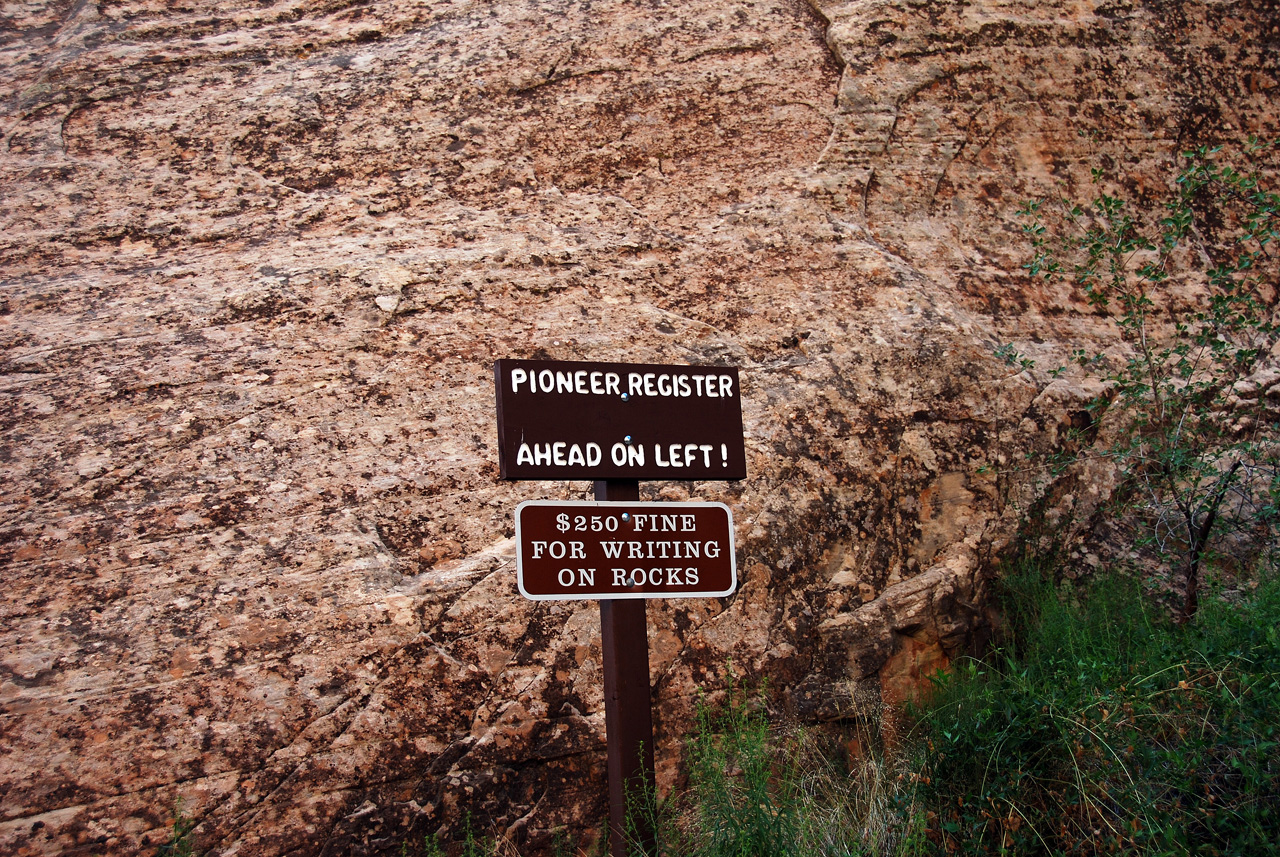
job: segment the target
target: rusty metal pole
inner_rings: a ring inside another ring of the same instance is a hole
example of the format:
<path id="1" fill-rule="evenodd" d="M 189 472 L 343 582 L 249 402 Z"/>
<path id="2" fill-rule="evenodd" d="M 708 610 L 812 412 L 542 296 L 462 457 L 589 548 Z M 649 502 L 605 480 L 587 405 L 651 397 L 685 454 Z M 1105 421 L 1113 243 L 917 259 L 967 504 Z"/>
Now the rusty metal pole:
<path id="1" fill-rule="evenodd" d="M 645 599 L 601 599 L 600 604 L 610 818 L 610 844 L 612 857 L 628 857 L 628 844 L 648 855 L 656 854 L 656 832 L 653 828 L 656 796 Z M 639 481 L 633 479 L 595 480 L 594 487 L 596 501 L 639 501 Z"/>

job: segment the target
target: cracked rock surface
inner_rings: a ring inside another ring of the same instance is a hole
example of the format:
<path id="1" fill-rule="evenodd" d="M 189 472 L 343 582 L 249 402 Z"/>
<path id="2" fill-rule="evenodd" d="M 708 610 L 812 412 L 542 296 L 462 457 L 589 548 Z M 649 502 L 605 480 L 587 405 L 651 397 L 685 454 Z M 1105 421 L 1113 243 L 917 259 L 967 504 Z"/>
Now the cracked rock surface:
<path id="1" fill-rule="evenodd" d="M 606 813 L 598 614 L 594 602 L 528 603 L 516 593 L 512 512 L 521 499 L 587 499 L 587 484 L 499 481 L 491 363 L 499 357 L 739 365 L 750 478 L 738 483 L 644 483 L 645 499 L 726 501 L 736 517 L 740 592 L 726 599 L 649 602 L 649 640 L 660 784 L 672 784 L 697 695 L 725 688 L 728 668 L 769 681 L 774 703 L 807 723 L 856 720 L 984 637 L 986 572 L 1016 531 L 1015 498 L 1034 486 L 988 473 L 1032 447 L 1051 447 L 1094 389 L 996 362 L 992 349 L 1011 340 L 1044 364 L 1115 335 L 1079 300 L 1025 280 L 1014 208 L 1023 197 L 1086 186 L 1094 152 L 1156 183 L 1176 151 L 1210 134 L 1276 133 L 1278 12 L 1263 0 L 1220 2 L 708 0 L 700 4 L 363 0 L 37 0 L 0 6 L 0 612 L 0 853 L 136 855 L 164 842 L 179 798 L 203 849 L 217 855 L 392 854 L 428 833 L 460 838 L 466 815 L 532 854 L 549 853 L 557 830 L 590 837 Z"/>

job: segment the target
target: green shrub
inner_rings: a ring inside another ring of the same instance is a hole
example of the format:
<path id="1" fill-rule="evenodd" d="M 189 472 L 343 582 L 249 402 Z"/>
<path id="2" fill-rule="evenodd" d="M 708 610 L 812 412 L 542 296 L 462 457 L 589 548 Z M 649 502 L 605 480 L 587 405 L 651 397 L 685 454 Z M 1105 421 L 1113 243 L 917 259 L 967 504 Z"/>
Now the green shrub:
<path id="1" fill-rule="evenodd" d="M 1186 622 L 1197 610 L 1204 567 L 1219 533 L 1234 528 L 1271 543 L 1280 495 L 1280 457 L 1275 420 L 1257 378 L 1280 335 L 1275 316 L 1280 269 L 1274 241 L 1280 236 L 1280 195 L 1266 187 L 1275 170 L 1276 148 L 1250 140 L 1234 157 L 1242 166 L 1224 163 L 1218 149 L 1202 148 L 1186 154 L 1167 202 L 1134 204 L 1115 193 L 1102 192 L 1087 204 L 1030 202 L 1020 211 L 1035 252 L 1026 269 L 1052 283 L 1066 283 L 1100 315 L 1112 319 L 1129 351 L 1123 357 L 1077 349 L 1074 362 L 1106 383 L 1106 392 L 1091 404 L 1091 424 L 1080 428 L 1055 466 L 1062 467 L 1078 453 L 1113 459 L 1123 480 L 1115 496 L 1143 527 L 1141 540 L 1170 571 L 1181 595 L 1178 616 Z M 1024 369 L 1032 364 L 1007 344 L 996 355 Z M 1104 417 L 1113 426 L 1104 442 L 1094 443 Z"/>
<path id="2" fill-rule="evenodd" d="M 1003 577 L 999 595 L 1006 612 L 1006 641 L 986 658 L 959 662 L 950 674 L 935 676 L 932 696 L 909 712 L 916 721 L 897 758 L 873 755 L 853 765 L 816 731 L 770 725 L 761 697 L 737 687 L 720 711 L 700 705 L 695 733 L 688 741 L 688 786 L 663 803 L 660 853 L 674 857 L 751 857 L 968 854 L 1280 855 L 1280 575 L 1264 576 L 1251 590 L 1208 597 L 1195 622 L 1179 625 L 1141 592 L 1141 582 L 1128 576 L 1104 577 L 1082 586 L 1056 584 L 1053 562 L 1033 559 Z"/>

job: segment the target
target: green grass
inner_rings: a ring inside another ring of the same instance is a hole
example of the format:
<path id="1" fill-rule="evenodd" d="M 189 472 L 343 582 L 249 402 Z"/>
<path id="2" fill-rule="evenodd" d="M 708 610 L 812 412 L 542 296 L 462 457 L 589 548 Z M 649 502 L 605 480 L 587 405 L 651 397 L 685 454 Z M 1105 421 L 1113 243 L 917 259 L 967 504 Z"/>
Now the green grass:
<path id="1" fill-rule="evenodd" d="M 899 810 L 909 779 L 894 774 L 882 758 L 870 758 L 851 771 L 837 745 L 814 731 L 773 725 L 767 714 L 764 691 L 753 693 L 736 681 L 723 706 L 699 705 L 695 731 L 687 743 L 687 786 L 663 801 L 654 826 L 658 829 L 659 853 L 671 857 L 779 857 L 790 855 L 845 857 L 906 852 L 902 845 L 912 839 L 911 823 L 903 821 Z M 636 847 L 628 857 L 638 857 L 643 852 Z"/>
<path id="2" fill-rule="evenodd" d="M 1175 626 L 1138 586 L 1123 577 L 1104 578 L 1080 589 L 1055 587 L 1050 572 L 1030 565 L 1007 576 L 1001 598 L 1007 612 L 1006 643 L 982 660 L 965 660 L 934 680 L 933 695 L 909 712 L 915 722 L 897 758 L 867 757 L 851 771 L 818 732 L 771 726 L 760 695 L 739 688 L 718 711 L 703 705 L 687 747 L 688 785 L 665 801 L 658 818 L 660 853 L 685 857 L 852 857 L 856 855 L 1096 855 L 1280 855 L 1280 580 L 1265 579 L 1248 593 L 1208 599 L 1194 624 Z"/>
<path id="3" fill-rule="evenodd" d="M 1123 578 L 1100 579 L 1081 591 L 1054 588 L 1048 575 L 1033 567 L 1013 574 L 1005 584 L 1011 634 L 1010 644 L 982 660 L 961 662 L 950 676 L 938 676 L 932 700 L 918 710 L 915 812 L 923 815 L 931 852 L 952 854 L 1033 854 L 1280 855 L 1280 590 L 1274 577 L 1234 604 L 1209 598 L 1196 622 L 1179 628 L 1168 621 L 1135 584 Z"/>
<path id="4" fill-rule="evenodd" d="M 691 824 L 686 828 L 696 853 L 710 857 L 785 854 L 799 841 L 801 820 L 799 809 L 799 776 L 796 753 L 776 753 L 773 746 L 774 737 L 763 711 L 738 695 L 718 718 L 704 705 L 700 707 L 696 737 L 689 742 L 689 769 L 694 811 Z"/>

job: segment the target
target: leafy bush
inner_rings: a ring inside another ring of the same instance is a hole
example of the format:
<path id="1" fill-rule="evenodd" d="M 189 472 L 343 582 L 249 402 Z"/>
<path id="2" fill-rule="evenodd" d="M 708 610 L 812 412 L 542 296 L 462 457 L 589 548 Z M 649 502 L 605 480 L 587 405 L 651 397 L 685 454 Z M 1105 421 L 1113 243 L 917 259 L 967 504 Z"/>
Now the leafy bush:
<path id="1" fill-rule="evenodd" d="M 1090 451 L 1115 460 L 1123 480 L 1118 496 L 1148 524 L 1144 542 L 1177 571 L 1182 598 L 1179 614 L 1184 622 L 1197 610 L 1203 567 L 1215 536 L 1229 526 L 1272 534 L 1280 498 L 1280 458 L 1275 421 L 1266 403 L 1267 377 L 1259 375 L 1280 334 L 1275 317 L 1280 268 L 1274 241 L 1280 234 L 1280 194 L 1266 189 L 1267 162 L 1276 150 L 1251 139 L 1241 154 L 1246 168 L 1219 163 L 1219 149 L 1202 148 L 1186 155 L 1171 198 L 1162 206 L 1132 205 L 1118 195 L 1102 192 L 1089 205 L 1028 203 L 1021 212 L 1036 254 L 1026 268 L 1050 282 L 1068 281 L 1098 314 L 1112 318 L 1129 350 L 1118 362 L 1104 353 L 1074 352 L 1077 364 L 1107 382 L 1107 393 L 1091 403 L 1092 424 L 1074 438 L 1086 449 L 1104 414 L 1119 424 L 1109 435 L 1112 440 Z M 1006 344 L 996 354 L 1027 369 L 1028 362 Z"/>

